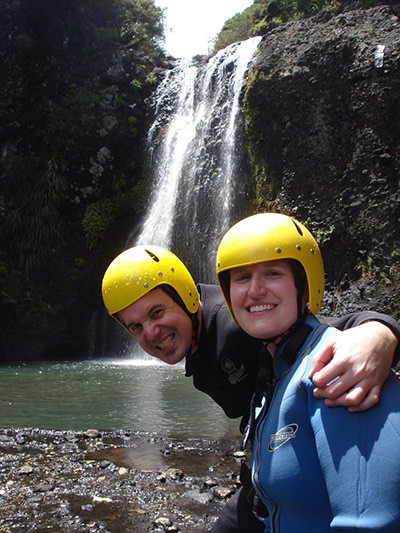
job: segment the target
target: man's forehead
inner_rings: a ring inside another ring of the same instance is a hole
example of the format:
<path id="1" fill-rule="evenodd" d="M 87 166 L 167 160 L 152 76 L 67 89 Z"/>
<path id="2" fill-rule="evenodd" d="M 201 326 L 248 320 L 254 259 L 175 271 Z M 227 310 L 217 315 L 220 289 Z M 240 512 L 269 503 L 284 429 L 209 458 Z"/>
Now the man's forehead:
<path id="1" fill-rule="evenodd" d="M 168 305 L 174 302 L 172 298 L 159 287 L 156 287 L 140 298 L 135 302 L 129 306 L 124 309 L 120 312 L 121 316 L 129 315 L 130 318 L 137 315 L 139 316 L 146 315 L 157 305 Z"/>
<path id="2" fill-rule="evenodd" d="M 137 309 L 152 306 L 157 303 L 172 303 L 173 299 L 164 291 L 160 287 L 156 287 L 150 291 L 145 295 L 135 302 L 130 306 L 133 309 Z"/>

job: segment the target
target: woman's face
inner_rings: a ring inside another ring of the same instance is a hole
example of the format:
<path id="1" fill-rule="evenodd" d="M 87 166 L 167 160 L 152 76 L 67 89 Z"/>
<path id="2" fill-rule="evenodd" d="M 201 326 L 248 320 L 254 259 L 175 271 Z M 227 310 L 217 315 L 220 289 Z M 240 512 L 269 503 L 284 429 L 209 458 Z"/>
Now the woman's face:
<path id="1" fill-rule="evenodd" d="M 232 309 L 237 322 L 246 333 L 253 337 L 261 339 L 270 339 L 286 331 L 296 322 L 298 317 L 297 294 L 293 272 L 289 260 L 275 260 L 243 267 L 234 268 L 230 272 L 230 293 Z"/>

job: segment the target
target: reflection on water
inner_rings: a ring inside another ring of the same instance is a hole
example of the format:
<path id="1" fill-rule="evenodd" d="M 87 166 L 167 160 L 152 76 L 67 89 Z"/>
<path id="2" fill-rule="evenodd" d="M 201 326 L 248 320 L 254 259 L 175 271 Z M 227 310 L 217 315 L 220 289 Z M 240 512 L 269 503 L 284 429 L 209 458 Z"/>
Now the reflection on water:
<path id="1" fill-rule="evenodd" d="M 94 361 L 59 363 L 46 363 L 0 367 L 0 425 L 49 429 L 85 430 L 92 427 L 101 430 L 115 430 L 120 429 L 166 433 L 170 434 L 219 435 L 237 433 L 239 421 L 227 419 L 223 412 L 210 398 L 193 387 L 192 378 L 185 378 L 183 365 L 171 366 L 160 364 L 154 364 L 154 360 L 138 360 L 130 359 L 117 361 Z"/>
<path id="2" fill-rule="evenodd" d="M 130 469 L 135 468 L 139 468 L 143 470 L 150 470 L 172 468 L 176 468 L 185 472 L 185 476 L 207 476 L 217 467 L 220 474 L 222 472 L 232 474 L 233 459 L 231 454 L 221 454 L 216 459 L 216 449 L 212 444 L 208 449 L 203 448 L 200 454 L 197 449 L 190 447 L 190 440 L 186 440 L 184 446 L 179 447 L 174 444 L 165 454 L 165 450 L 160 450 L 160 442 L 147 442 L 134 447 L 121 447 L 100 449 L 86 453 L 86 460 L 99 462 L 104 461 L 109 461 L 119 467 L 124 467 Z M 237 449 L 240 449 L 240 438 L 237 439 Z"/>

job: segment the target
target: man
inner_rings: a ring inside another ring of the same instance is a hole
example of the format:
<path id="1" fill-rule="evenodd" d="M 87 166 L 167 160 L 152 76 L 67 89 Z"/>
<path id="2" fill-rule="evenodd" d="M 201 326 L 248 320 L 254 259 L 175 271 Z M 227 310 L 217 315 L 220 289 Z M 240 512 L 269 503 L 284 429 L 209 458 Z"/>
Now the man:
<path id="1" fill-rule="evenodd" d="M 211 396 L 230 418 L 242 417 L 241 431 L 246 422 L 258 372 L 257 354 L 260 350 L 261 341 L 251 338 L 234 324 L 218 287 L 212 285 L 196 284 L 184 264 L 171 252 L 161 247 L 150 245 L 135 247 L 122 252 L 109 266 L 103 278 L 102 293 L 107 312 L 124 327 L 147 353 L 169 364 L 174 364 L 186 358 L 186 376 L 192 376 L 195 387 Z M 388 373 L 394 358 L 400 336 L 400 325 L 388 316 L 372 312 L 362 312 L 329 322 L 340 329 L 354 327 L 351 331 L 340 332 L 330 339 L 316 359 L 311 372 L 316 387 L 315 394 L 330 406 L 343 405 L 354 411 L 368 409 L 378 401 L 380 388 Z M 232 499 L 230 509 L 217 523 L 213 531 L 262 531 L 262 524 L 251 523 L 252 517 L 243 491 L 238 491 Z"/>

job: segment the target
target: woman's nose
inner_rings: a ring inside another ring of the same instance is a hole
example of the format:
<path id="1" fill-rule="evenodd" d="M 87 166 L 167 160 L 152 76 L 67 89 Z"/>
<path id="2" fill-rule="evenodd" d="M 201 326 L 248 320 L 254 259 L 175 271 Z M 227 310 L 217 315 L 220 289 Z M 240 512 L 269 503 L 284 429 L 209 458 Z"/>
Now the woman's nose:
<path id="1" fill-rule="evenodd" d="M 249 290 L 249 295 L 253 297 L 257 297 L 266 294 L 267 290 L 266 283 L 262 276 L 254 275 L 251 279 Z"/>

